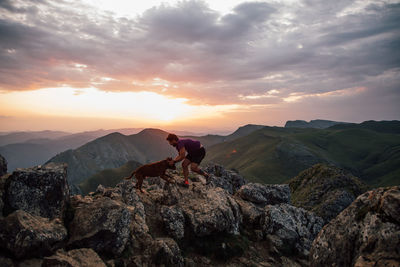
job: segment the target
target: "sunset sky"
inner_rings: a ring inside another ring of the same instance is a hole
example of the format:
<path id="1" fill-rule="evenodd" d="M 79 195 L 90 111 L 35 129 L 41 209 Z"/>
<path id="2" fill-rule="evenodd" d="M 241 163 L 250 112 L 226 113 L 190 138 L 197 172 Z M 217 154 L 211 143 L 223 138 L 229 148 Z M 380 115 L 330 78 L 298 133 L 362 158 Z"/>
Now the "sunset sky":
<path id="1" fill-rule="evenodd" d="M 202 132 L 228 131 L 249 123 L 283 126 L 287 120 L 325 119 L 352 122 L 361 122 L 367 120 L 400 120 L 400 1 L 292 0 L 252 1 L 170 1 L 82 0 L 78 1 L 58 0 L 0 0 L 0 131 L 31 130 L 61 130 L 73 132 L 98 129 L 151 127 Z"/>

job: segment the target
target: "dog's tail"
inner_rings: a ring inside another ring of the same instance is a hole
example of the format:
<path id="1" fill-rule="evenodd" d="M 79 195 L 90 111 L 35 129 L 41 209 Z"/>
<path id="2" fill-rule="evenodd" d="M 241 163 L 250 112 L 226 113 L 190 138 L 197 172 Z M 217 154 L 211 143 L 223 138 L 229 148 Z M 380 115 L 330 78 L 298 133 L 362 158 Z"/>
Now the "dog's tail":
<path id="1" fill-rule="evenodd" d="M 133 171 L 131 175 L 129 177 L 125 177 L 124 180 L 129 180 L 133 177 L 136 172 L 137 171 Z"/>

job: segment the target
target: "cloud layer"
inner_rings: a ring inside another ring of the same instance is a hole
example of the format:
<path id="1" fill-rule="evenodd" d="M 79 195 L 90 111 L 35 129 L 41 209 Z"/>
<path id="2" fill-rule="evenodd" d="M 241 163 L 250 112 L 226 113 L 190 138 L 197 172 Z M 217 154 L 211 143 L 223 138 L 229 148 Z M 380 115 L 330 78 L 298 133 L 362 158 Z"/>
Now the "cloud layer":
<path id="1" fill-rule="evenodd" d="M 100 11 L 79 1 L 40 1 L 2 0 L 0 6 L 0 91 L 29 90 L 66 85 L 77 88 L 93 87 L 109 91 L 152 91 L 170 96 L 188 98 L 192 104 L 222 104 L 271 105 L 294 103 L 313 103 L 338 109 L 342 106 L 362 102 L 390 108 L 391 114 L 400 110 L 395 108 L 399 101 L 400 69 L 400 2 L 380 1 L 339 1 L 307 0 L 288 3 L 284 1 L 258 2 L 245 2 L 236 6 L 230 13 L 224 15 L 212 9 L 203 1 L 183 1 L 174 6 L 165 4 L 151 8 L 136 17 L 119 17 L 112 13 Z"/>

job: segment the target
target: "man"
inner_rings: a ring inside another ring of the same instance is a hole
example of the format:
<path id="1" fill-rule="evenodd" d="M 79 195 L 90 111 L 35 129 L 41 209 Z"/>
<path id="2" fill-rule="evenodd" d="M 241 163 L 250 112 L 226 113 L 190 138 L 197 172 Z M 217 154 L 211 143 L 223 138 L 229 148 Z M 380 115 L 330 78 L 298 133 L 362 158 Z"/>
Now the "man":
<path id="1" fill-rule="evenodd" d="M 204 148 L 199 141 L 190 139 L 180 139 L 174 134 L 169 134 L 166 139 L 170 145 L 174 146 L 178 151 L 178 156 L 174 160 L 174 162 L 179 162 L 183 160 L 182 165 L 184 177 L 184 186 L 189 187 L 188 176 L 189 172 L 188 168 L 189 164 L 192 171 L 204 176 L 207 180 L 207 184 L 209 180 L 209 175 L 198 167 L 200 163 L 204 158 L 206 153 Z"/>

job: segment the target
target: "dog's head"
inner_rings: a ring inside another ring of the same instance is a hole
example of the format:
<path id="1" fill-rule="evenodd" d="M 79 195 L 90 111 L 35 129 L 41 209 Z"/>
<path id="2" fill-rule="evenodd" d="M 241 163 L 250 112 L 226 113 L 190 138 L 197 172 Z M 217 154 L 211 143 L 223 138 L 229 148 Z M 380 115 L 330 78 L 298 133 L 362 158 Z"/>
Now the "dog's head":
<path id="1" fill-rule="evenodd" d="M 175 163 L 171 157 L 168 157 L 166 160 L 168 164 L 168 168 L 171 169 L 176 170 L 176 168 Z"/>

